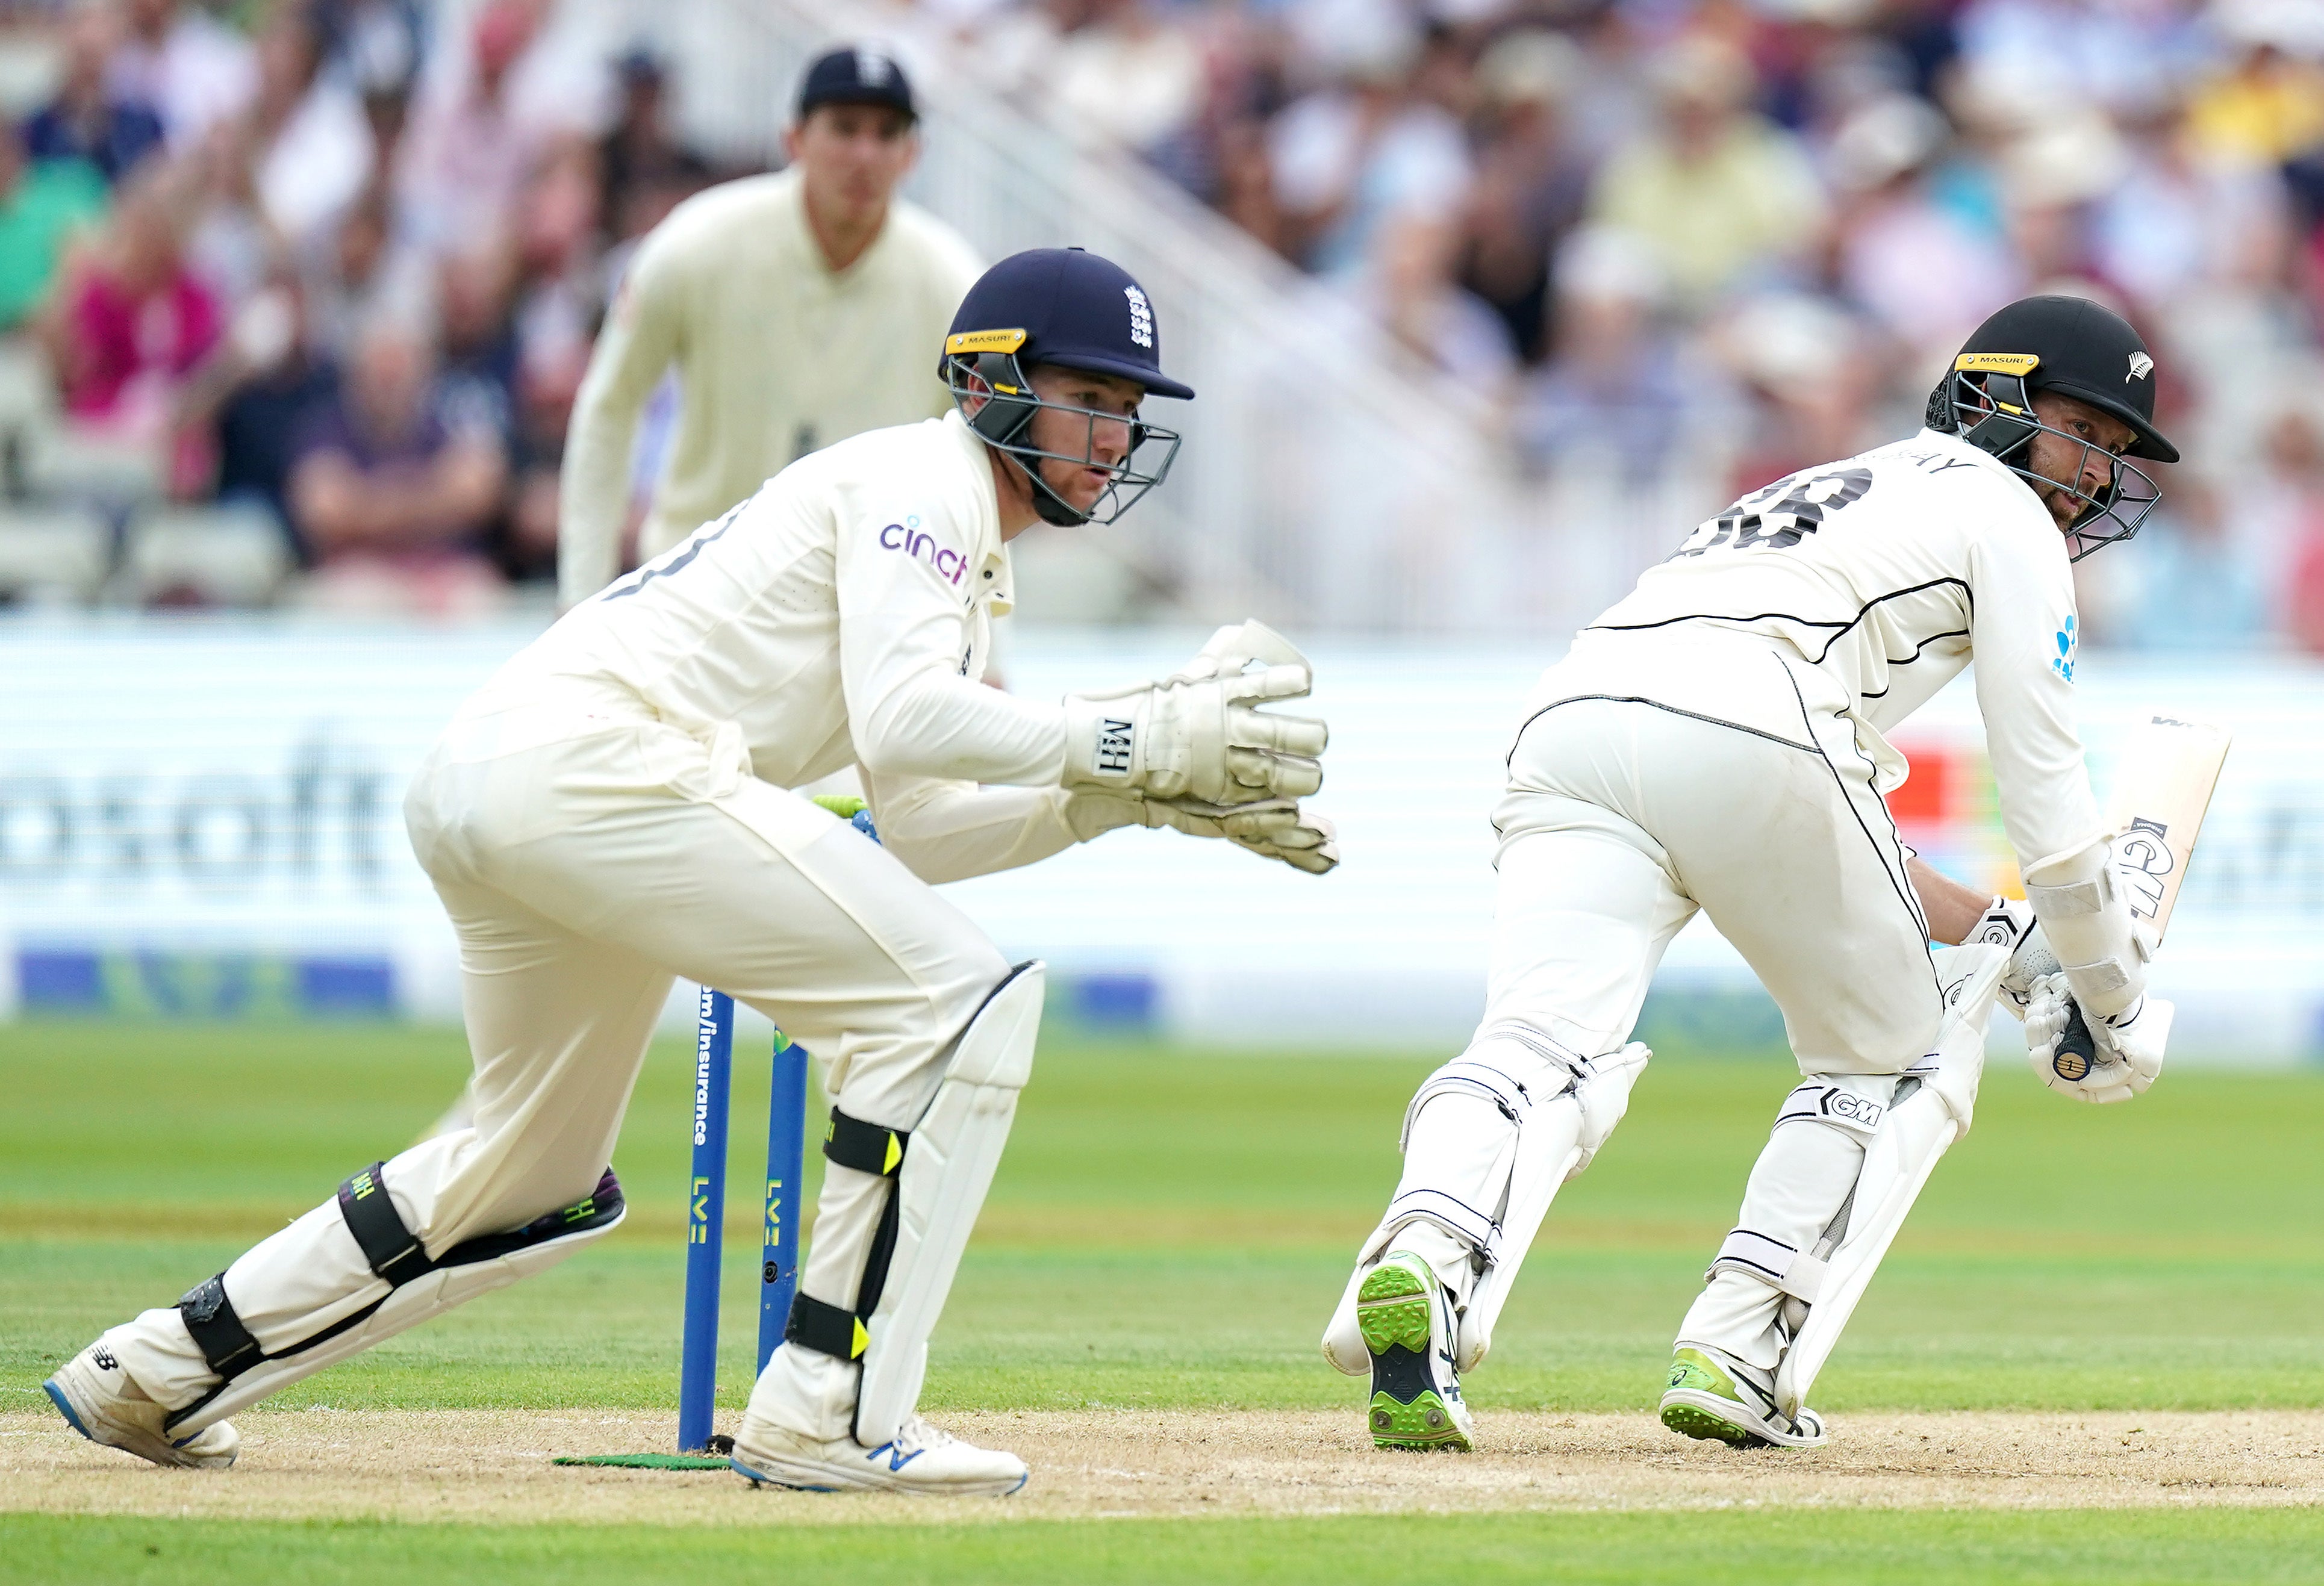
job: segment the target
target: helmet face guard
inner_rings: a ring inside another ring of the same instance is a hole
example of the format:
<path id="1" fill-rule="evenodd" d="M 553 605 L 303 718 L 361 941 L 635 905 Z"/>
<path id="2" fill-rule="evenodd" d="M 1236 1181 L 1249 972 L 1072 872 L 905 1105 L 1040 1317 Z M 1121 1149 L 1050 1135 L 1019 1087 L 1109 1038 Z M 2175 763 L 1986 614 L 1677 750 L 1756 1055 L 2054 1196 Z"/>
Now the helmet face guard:
<path id="1" fill-rule="evenodd" d="M 1038 397 L 1014 352 L 950 353 L 944 358 L 943 375 L 965 423 L 987 444 L 1008 456 L 1031 482 L 1035 511 L 1044 521 L 1056 526 L 1113 523 L 1167 477 L 1183 438 L 1177 432 L 1145 422 L 1135 411 L 1126 416 L 1047 401 Z M 1111 482 L 1088 512 L 1074 507 L 1044 479 L 1040 466 L 1047 460 L 1110 470 Z M 1035 415 L 1043 409 L 1082 419 L 1084 444 L 1079 452 L 1041 449 L 1028 440 Z M 1095 425 L 1100 421 L 1130 426 L 1130 445 L 1120 463 L 1110 465 L 1099 461 L 1094 445 Z M 1137 454 L 1150 442 L 1166 446 L 1157 463 L 1139 467 Z"/>
<path id="2" fill-rule="evenodd" d="M 2154 478 L 2125 456 L 2038 420 L 2027 380 L 2038 362 L 2031 354 L 1962 354 L 1944 381 L 1932 393 L 1925 420 L 1931 429 L 1953 433 L 2002 462 L 2039 493 L 2045 486 L 2063 493 L 2083 504 L 2064 532 L 2070 542 L 2070 561 L 2077 561 L 2103 547 L 2132 539 L 2160 501 L 2160 488 Z M 2035 472 L 2027 464 L 2034 436 L 2046 433 L 2080 449 L 2069 484 Z M 2105 460 L 2108 484 L 2095 495 L 2080 487 L 2092 453 Z"/>

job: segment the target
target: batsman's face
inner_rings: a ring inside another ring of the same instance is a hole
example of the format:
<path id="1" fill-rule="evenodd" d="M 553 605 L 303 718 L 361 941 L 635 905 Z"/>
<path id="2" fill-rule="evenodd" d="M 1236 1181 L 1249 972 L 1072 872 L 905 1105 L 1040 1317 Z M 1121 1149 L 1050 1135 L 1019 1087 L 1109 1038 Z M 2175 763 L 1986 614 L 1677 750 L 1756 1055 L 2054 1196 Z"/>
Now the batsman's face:
<path id="1" fill-rule="evenodd" d="M 2098 409 L 2072 398 L 2051 392 L 2036 392 L 2032 401 L 2035 417 L 2047 429 L 2035 434 L 2028 448 L 2028 470 L 2055 484 L 2034 488 L 2061 530 L 2068 530 L 2089 507 L 2088 502 L 2073 493 L 2078 489 L 2084 497 L 2105 499 L 2116 478 L 2116 461 L 2136 440 L 2135 433 L 2126 424 Z"/>
<path id="2" fill-rule="evenodd" d="M 900 111 L 887 106 L 839 104 L 819 106 L 786 134 L 786 145 L 792 161 L 799 166 L 812 204 L 820 214 L 867 217 L 886 205 L 895 187 L 911 169 L 919 149 L 914 123 Z"/>
<path id="3" fill-rule="evenodd" d="M 1029 375 L 1035 393 L 1044 401 L 1081 411 L 1061 411 L 1047 407 L 1037 410 L 1027 438 L 1033 448 L 1055 455 L 1040 464 L 1045 483 L 1078 512 L 1090 512 L 1111 484 L 1132 449 L 1135 415 L 1144 393 L 1140 384 L 1118 377 L 1043 364 Z"/>

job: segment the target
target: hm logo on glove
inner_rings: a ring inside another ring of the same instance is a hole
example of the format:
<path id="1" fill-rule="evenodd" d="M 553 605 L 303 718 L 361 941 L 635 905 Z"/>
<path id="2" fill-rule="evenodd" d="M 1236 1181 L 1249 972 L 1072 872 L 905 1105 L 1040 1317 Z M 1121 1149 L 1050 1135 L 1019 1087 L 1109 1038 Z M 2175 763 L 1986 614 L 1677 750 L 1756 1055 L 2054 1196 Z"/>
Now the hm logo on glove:
<path id="1" fill-rule="evenodd" d="M 1130 721 L 1107 717 L 1102 722 L 1096 745 L 1095 770 L 1101 773 L 1127 776 L 1131 771 L 1133 764 L 1134 725 Z"/>

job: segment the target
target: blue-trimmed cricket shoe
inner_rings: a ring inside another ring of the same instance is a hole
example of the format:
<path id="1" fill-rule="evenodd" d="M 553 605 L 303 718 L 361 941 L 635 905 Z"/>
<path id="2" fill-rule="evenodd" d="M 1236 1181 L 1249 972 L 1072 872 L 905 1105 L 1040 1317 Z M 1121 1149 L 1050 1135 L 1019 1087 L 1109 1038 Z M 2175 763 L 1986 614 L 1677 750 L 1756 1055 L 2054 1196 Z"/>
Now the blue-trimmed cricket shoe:
<path id="1" fill-rule="evenodd" d="M 239 1435 L 229 1423 L 219 1422 L 175 1442 L 162 1430 L 167 1409 L 149 1397 L 123 1369 L 112 1350 L 100 1339 L 65 1364 L 43 1384 L 47 1395 L 73 1430 L 92 1442 L 114 1447 L 159 1465 L 197 1469 L 222 1469 L 233 1465 L 239 1452 Z"/>
<path id="2" fill-rule="evenodd" d="M 830 1440 L 813 1439 L 746 1414 L 736 1437 L 731 1462 L 735 1471 L 753 1482 L 810 1491 L 876 1490 L 936 1495 L 1004 1496 L 1019 1490 L 1028 1480 L 1028 1467 L 1013 1454 L 977 1447 L 932 1425 L 916 1415 L 908 1415 L 894 1440 L 871 1449 L 847 1437 Z"/>

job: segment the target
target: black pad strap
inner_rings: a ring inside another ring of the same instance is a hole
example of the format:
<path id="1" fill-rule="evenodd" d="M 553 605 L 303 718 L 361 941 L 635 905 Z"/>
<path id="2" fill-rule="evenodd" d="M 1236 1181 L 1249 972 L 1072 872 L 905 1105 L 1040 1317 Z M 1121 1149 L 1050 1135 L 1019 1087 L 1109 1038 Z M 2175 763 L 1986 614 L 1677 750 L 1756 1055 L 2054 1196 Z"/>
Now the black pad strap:
<path id="1" fill-rule="evenodd" d="M 605 1227 L 620 1221 L 625 1212 L 625 1200 L 617 1179 L 610 1167 L 604 1170 L 594 1193 L 576 1203 L 544 1214 L 517 1231 L 477 1236 L 457 1244 L 431 1264 L 433 1268 L 451 1268 L 490 1260 L 562 1237 Z"/>
<path id="2" fill-rule="evenodd" d="M 418 1238 L 406 1227 L 387 1192 L 383 1177 L 383 1163 L 376 1162 L 341 1183 L 336 1195 L 346 1224 L 374 1273 L 396 1287 L 414 1280 L 436 1268 Z"/>
<path id="3" fill-rule="evenodd" d="M 861 1320 L 847 1309 L 823 1303 L 802 1291 L 795 1295 L 785 1329 L 785 1340 L 845 1361 L 861 1360 L 868 1343 L 868 1334 Z"/>
<path id="4" fill-rule="evenodd" d="M 224 1288 L 222 1272 L 189 1291 L 176 1305 L 189 1333 L 202 1353 L 210 1370 L 226 1382 L 266 1359 L 262 1348 L 239 1318 Z"/>
<path id="5" fill-rule="evenodd" d="M 909 1139 L 909 1133 L 853 1119 L 834 1107 L 822 1151 L 832 1163 L 861 1172 L 893 1178 L 899 1173 Z"/>

